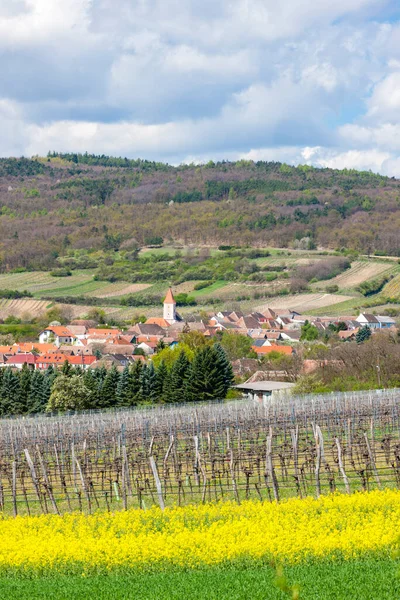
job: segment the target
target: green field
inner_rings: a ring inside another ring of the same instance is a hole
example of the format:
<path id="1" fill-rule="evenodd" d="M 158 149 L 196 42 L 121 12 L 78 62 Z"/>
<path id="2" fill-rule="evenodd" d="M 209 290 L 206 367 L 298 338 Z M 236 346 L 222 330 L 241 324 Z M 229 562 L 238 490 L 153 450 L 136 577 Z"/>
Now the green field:
<path id="1" fill-rule="evenodd" d="M 253 564 L 211 568 L 198 570 L 174 570 L 149 573 L 127 573 L 92 576 L 67 576 L 23 578 L 17 577 L 0 577 L 0 596 L 7 600 L 18 600 L 25 598 L 32 600 L 86 600 L 91 597 L 100 600 L 233 600 L 282 600 L 295 597 L 301 600 L 394 600 L 400 597 L 399 563 L 392 559 L 370 559 L 335 563 L 324 560 L 310 564 L 284 567 L 282 580 L 277 581 L 277 571 L 269 565 Z M 293 588 L 298 591 L 298 596 L 293 596 Z"/>
<path id="2" fill-rule="evenodd" d="M 0 289 L 27 291 L 34 295 L 32 299 L 1 301 L 0 314 L 2 319 L 10 314 L 20 316 L 25 313 L 35 316 L 43 313 L 50 301 L 44 299 L 76 297 L 101 298 L 101 308 L 109 315 L 117 319 L 130 319 L 134 314 L 143 313 L 149 316 L 160 315 L 161 306 L 151 306 L 125 307 L 119 306 L 119 299 L 124 296 L 137 293 L 140 297 L 153 296 L 163 297 L 171 283 L 176 293 L 184 292 L 194 297 L 199 305 L 195 308 L 187 307 L 178 309 L 182 315 L 195 310 L 223 310 L 239 304 L 243 311 L 248 312 L 265 307 L 299 309 L 304 313 L 316 315 L 351 315 L 371 299 L 361 295 L 357 290 L 359 284 L 387 275 L 394 276 L 381 291 L 382 297 L 400 297 L 400 266 L 391 260 L 360 258 L 352 262 L 351 267 L 333 279 L 311 283 L 309 293 L 281 296 L 281 290 L 290 286 L 290 274 L 294 269 L 323 259 L 328 256 L 308 251 L 269 249 L 271 256 L 245 260 L 262 268 L 287 267 L 286 273 L 277 272 L 277 278 L 271 282 L 242 281 L 240 277 L 236 282 L 219 279 L 201 290 L 193 290 L 198 281 L 191 280 L 174 285 L 171 281 L 165 280 L 154 283 L 133 283 L 126 281 L 109 282 L 95 280 L 96 269 L 73 270 L 70 277 L 52 277 L 49 272 L 34 272 L 0 274 Z M 179 249 L 171 247 L 144 249 L 143 253 L 168 253 L 172 256 Z M 74 317 L 83 316 L 90 310 L 90 302 L 87 306 L 70 305 Z M 336 294 L 326 294 L 326 288 L 331 285 L 337 285 L 339 289 Z M 209 248 L 210 255 L 223 257 L 224 253 L 214 248 Z M 185 248 L 180 252 L 194 252 L 194 249 Z"/>

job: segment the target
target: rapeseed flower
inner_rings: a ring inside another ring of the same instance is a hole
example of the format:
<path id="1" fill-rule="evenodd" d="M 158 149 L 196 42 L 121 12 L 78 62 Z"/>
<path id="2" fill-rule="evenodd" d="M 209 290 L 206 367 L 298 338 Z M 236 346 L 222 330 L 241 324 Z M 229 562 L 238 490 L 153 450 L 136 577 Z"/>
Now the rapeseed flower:
<path id="1" fill-rule="evenodd" d="M 387 490 L 348 495 L 323 496 L 318 499 L 291 499 L 278 503 L 247 501 L 239 505 L 232 502 L 169 508 L 163 512 L 156 506 L 147 511 L 135 509 L 113 513 L 49 515 L 0 519 L 0 569 L 53 570 L 63 572 L 75 564 L 85 571 L 94 569 L 111 570 L 118 568 L 147 568 L 166 565 L 191 567 L 216 565 L 239 559 L 267 559 L 288 562 L 334 557 L 348 559 L 371 553 L 391 552 L 396 546 L 400 529 L 400 491 Z"/>

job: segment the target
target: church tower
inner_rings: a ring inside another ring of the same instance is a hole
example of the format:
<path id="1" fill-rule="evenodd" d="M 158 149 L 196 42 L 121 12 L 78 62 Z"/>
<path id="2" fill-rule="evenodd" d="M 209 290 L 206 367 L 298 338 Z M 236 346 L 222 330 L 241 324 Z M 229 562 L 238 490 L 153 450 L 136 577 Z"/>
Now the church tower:
<path id="1" fill-rule="evenodd" d="M 176 321 L 176 303 L 173 296 L 171 288 L 170 287 L 164 300 L 163 316 L 166 321 L 173 323 Z"/>

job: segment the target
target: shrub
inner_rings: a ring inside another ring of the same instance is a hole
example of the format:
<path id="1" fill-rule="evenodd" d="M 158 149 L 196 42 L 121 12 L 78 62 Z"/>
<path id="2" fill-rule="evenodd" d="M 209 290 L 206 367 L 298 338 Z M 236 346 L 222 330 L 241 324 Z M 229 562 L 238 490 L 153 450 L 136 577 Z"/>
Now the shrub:
<path id="1" fill-rule="evenodd" d="M 206 288 L 210 286 L 214 283 L 212 280 L 205 280 L 207 281 L 202 281 L 198 283 L 194 286 L 194 290 L 197 291 Z"/>
<path id="2" fill-rule="evenodd" d="M 325 291 L 328 293 L 334 293 L 338 292 L 339 288 L 339 286 L 335 284 L 334 285 L 330 285 L 326 286 Z"/>
<path id="3" fill-rule="evenodd" d="M 49 273 L 53 277 L 68 277 L 72 275 L 72 271 L 66 268 L 57 268 L 59 269 L 55 269 Z"/>
<path id="4" fill-rule="evenodd" d="M 318 262 L 302 267 L 297 270 L 297 274 L 298 278 L 308 281 L 314 280 L 317 281 L 330 279 L 338 275 L 347 269 L 350 268 L 351 264 L 347 258 L 341 257 L 332 257 L 332 258 L 320 260 Z"/>
<path id="5" fill-rule="evenodd" d="M 388 275 L 383 275 L 382 277 L 374 279 L 375 280 L 366 281 L 360 284 L 356 289 L 365 296 L 373 295 L 381 291 L 384 286 L 392 277 Z"/>

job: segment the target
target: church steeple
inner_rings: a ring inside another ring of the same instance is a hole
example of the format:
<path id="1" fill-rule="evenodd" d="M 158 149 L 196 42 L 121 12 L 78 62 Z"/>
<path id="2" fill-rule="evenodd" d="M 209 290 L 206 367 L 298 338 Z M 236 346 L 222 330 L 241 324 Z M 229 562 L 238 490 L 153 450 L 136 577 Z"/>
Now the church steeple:
<path id="1" fill-rule="evenodd" d="M 165 298 L 164 303 L 163 316 L 166 321 L 175 322 L 176 320 L 176 304 L 171 288 L 169 288 Z"/>

